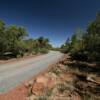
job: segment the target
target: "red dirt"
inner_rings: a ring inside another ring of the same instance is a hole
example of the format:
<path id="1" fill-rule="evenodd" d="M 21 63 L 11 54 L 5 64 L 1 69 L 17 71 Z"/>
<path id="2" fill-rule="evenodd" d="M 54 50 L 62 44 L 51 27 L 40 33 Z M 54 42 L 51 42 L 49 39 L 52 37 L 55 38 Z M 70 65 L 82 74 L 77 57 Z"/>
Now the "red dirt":
<path id="1" fill-rule="evenodd" d="M 23 85 L 21 85 L 15 88 L 16 89 L 11 90 L 7 93 L 3 94 L 0 94 L 0 100 L 26 100 L 26 95 L 27 97 L 26 93 L 27 95 L 27 90 L 25 86 Z"/>
<path id="2" fill-rule="evenodd" d="M 26 86 L 24 85 L 30 81 L 30 80 L 27 81 L 23 83 L 24 84 L 19 85 L 15 88 L 11 90 L 6 93 L 2 94 L 0 94 L 0 100 L 26 100 L 27 96 L 27 91 L 28 91 Z M 41 72 L 33 77 L 31 80 L 34 80 L 41 75 L 45 74 L 49 69 L 50 68 L 54 66 L 52 65 L 50 65 L 47 69 L 42 72 Z"/>

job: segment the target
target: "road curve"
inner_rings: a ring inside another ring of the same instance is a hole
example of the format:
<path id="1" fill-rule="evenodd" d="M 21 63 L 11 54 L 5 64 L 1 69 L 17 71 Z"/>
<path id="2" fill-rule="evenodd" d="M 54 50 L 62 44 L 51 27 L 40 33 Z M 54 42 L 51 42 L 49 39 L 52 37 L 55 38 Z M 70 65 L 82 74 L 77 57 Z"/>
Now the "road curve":
<path id="1" fill-rule="evenodd" d="M 43 55 L 33 58 L 31 58 L 20 61 L 9 63 L 4 64 L 0 65 L 0 93 L 2 93 L 6 92 L 22 82 L 24 82 L 26 80 L 30 79 L 32 76 L 37 74 L 42 71 L 48 67 L 48 65 L 52 64 L 58 61 L 58 59 L 62 57 L 63 55 L 63 54 L 59 52 L 52 51 L 47 54 Z"/>

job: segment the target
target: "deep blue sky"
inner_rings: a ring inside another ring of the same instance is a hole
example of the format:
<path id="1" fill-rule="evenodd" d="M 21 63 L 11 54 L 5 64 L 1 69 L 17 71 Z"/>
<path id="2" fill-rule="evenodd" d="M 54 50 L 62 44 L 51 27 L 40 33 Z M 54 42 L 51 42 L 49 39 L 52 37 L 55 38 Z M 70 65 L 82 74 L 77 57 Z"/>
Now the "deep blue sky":
<path id="1" fill-rule="evenodd" d="M 75 29 L 78 27 L 85 29 L 89 21 L 94 19 L 96 15 L 96 12 L 100 10 L 100 0 L 0 0 L 0 19 L 2 19 L 8 24 L 6 25 L 13 24 L 22 25 L 25 27 L 26 27 L 30 37 L 36 38 L 39 36 L 44 36 L 50 38 L 51 43 L 55 46 L 58 46 L 63 43 L 67 38 L 71 36 Z"/>

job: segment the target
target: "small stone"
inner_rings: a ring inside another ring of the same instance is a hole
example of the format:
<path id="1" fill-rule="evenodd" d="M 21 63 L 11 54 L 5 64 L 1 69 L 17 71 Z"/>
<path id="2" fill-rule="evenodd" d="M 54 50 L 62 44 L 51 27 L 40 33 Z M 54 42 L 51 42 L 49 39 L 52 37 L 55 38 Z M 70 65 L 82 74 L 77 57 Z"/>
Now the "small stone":
<path id="1" fill-rule="evenodd" d="M 89 81 L 94 82 L 95 81 L 92 76 L 88 76 L 87 79 Z"/>
<path id="2" fill-rule="evenodd" d="M 45 85 L 46 87 L 48 83 L 48 78 L 47 78 L 44 76 L 39 76 L 36 80 L 37 83 L 41 83 Z"/>
<path id="3" fill-rule="evenodd" d="M 29 83 L 27 82 L 24 84 L 27 89 L 29 87 Z"/>
<path id="4" fill-rule="evenodd" d="M 27 82 L 24 84 L 26 88 L 30 87 L 31 85 L 32 87 L 33 81 L 32 79 L 31 81 Z"/>

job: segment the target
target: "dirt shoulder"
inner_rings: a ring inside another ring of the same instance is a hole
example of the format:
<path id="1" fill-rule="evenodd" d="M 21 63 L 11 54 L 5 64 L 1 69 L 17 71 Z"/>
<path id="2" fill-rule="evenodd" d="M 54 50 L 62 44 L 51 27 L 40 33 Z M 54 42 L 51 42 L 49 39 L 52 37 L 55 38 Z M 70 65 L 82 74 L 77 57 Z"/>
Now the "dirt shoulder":
<path id="1" fill-rule="evenodd" d="M 0 60 L 0 64 L 13 63 L 17 61 L 21 61 L 27 59 L 28 59 L 42 55 L 43 54 L 37 54 L 35 55 L 31 55 L 25 56 L 21 58 L 13 58 L 6 60 Z"/>

